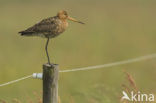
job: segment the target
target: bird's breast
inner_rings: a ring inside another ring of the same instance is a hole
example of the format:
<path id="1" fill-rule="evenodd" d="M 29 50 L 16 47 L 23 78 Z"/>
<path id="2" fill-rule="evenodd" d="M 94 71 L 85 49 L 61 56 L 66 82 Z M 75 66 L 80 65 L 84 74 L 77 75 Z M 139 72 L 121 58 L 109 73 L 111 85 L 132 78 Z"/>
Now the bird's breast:
<path id="1" fill-rule="evenodd" d="M 48 32 L 48 37 L 53 38 L 64 32 L 68 26 L 68 23 L 65 21 L 63 21 L 59 19 L 55 19 L 55 23 L 54 21 L 53 26 L 51 29 L 51 33 L 49 34 Z"/>
<path id="2" fill-rule="evenodd" d="M 58 20 L 57 20 L 56 24 L 52 31 L 52 32 L 53 35 L 50 36 L 55 37 L 64 32 L 68 26 L 68 23 L 66 21 Z"/>
<path id="3" fill-rule="evenodd" d="M 68 26 L 68 22 L 60 20 L 60 22 L 58 28 L 58 32 L 61 33 L 65 31 Z"/>

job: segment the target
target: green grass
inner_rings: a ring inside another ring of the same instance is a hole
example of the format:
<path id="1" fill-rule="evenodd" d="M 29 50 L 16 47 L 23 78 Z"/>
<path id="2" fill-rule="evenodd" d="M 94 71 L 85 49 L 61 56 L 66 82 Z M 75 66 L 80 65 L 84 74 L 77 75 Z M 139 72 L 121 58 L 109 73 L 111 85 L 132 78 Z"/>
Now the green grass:
<path id="1" fill-rule="evenodd" d="M 56 38 L 51 40 L 49 46 L 49 50 L 50 56 L 53 62 L 59 64 L 61 70 L 94 65 L 107 63 L 133 58 L 144 55 L 154 53 L 156 52 L 155 40 L 156 36 L 156 13 L 155 15 L 156 8 L 154 0 L 149 1 L 145 0 L 118 0 L 120 1 L 112 0 L 108 1 L 96 0 L 88 1 L 90 0 L 68 1 L 54 1 L 46 0 L 46 2 L 40 1 L 21 1 L 17 0 L 13 2 L 9 1 L 1 1 L 0 8 L 0 73 L 0 83 L 6 82 L 36 72 L 42 72 L 42 64 L 46 63 L 47 59 L 45 53 L 44 48 L 46 40 L 42 38 L 34 37 L 21 37 L 17 32 L 23 30 L 44 18 L 55 15 L 61 9 L 67 10 L 71 16 L 76 18 L 86 23 L 86 25 L 76 24 L 78 23 L 69 22 L 69 28 L 63 34 Z M 123 69 L 132 74 L 134 77 L 139 88 L 145 92 L 150 91 L 156 94 L 156 87 L 155 78 L 156 70 L 155 59 L 146 61 L 103 69 L 104 70 L 83 71 L 68 73 L 61 73 L 59 81 L 59 93 L 62 103 L 69 103 L 71 96 L 76 103 L 90 103 L 92 99 L 94 103 L 117 103 L 122 90 L 121 86 L 124 81 Z M 33 91 L 40 92 L 42 89 L 42 81 L 40 80 L 29 79 L 24 81 L 3 87 L 0 87 L 0 99 L 4 99 L 10 101 L 14 98 L 20 99 L 21 101 L 26 102 L 29 97 L 33 99 Z"/>

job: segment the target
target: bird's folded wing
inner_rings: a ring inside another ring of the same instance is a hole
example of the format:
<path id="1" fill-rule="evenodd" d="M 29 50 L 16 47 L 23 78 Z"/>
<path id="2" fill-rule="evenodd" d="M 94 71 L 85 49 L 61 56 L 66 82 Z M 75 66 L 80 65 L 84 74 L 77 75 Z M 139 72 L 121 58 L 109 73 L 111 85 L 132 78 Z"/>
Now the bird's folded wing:
<path id="1" fill-rule="evenodd" d="M 56 18 L 55 17 L 52 17 L 45 19 L 31 27 L 23 31 L 19 32 L 20 33 L 24 35 L 28 34 L 29 36 L 29 34 L 38 33 L 46 33 L 50 32 L 56 28 L 56 20 L 55 22 Z"/>

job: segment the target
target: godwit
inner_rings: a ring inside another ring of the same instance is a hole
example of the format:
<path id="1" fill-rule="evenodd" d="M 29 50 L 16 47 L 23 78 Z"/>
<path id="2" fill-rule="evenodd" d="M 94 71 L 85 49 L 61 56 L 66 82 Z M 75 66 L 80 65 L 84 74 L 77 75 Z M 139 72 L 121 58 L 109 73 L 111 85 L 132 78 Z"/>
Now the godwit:
<path id="1" fill-rule="evenodd" d="M 84 24 L 84 23 L 73 18 L 69 16 L 68 15 L 66 11 L 62 10 L 58 12 L 56 16 L 52 17 L 51 17 L 44 19 L 38 23 L 31 27 L 30 27 L 27 29 L 23 31 L 18 32 L 23 36 L 38 36 L 42 37 L 47 38 L 47 41 L 45 47 L 46 53 L 48 60 L 48 64 L 50 64 L 50 60 L 48 52 L 48 47 L 49 39 L 52 38 L 53 38 L 64 32 L 68 26 L 68 24 L 67 20 L 69 20 L 83 24 Z"/>

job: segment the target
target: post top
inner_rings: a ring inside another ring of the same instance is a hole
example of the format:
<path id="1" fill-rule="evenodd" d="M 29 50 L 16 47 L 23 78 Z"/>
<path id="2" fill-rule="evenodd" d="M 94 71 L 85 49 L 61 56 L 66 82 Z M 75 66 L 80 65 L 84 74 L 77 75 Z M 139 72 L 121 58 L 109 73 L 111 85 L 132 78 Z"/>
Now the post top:
<path id="1" fill-rule="evenodd" d="M 59 65 L 57 64 L 51 64 L 45 63 L 47 64 L 43 64 L 43 66 L 50 68 L 51 67 L 55 67 Z"/>

